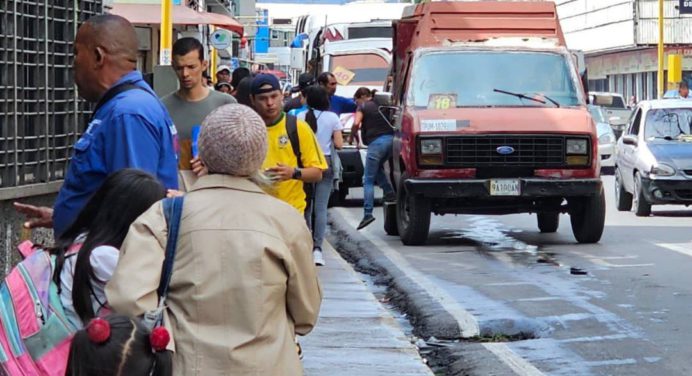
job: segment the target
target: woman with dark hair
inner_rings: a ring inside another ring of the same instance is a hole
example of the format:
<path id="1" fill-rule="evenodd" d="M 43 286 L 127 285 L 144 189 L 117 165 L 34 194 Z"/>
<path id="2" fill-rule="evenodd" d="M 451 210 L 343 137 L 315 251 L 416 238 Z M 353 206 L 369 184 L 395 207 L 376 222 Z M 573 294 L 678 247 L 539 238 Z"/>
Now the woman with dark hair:
<path id="1" fill-rule="evenodd" d="M 368 146 L 363 180 L 364 198 L 364 216 L 357 228 L 359 230 L 372 223 L 375 219 L 373 215 L 374 201 L 374 186 L 376 182 L 384 191 L 385 201 L 392 202 L 396 197 L 392 186 L 384 172 L 384 163 L 388 161 L 392 155 L 393 137 L 394 131 L 385 117 L 381 112 L 378 104 L 373 101 L 375 91 L 362 87 L 357 90 L 354 97 L 358 107 L 348 143 L 352 143 L 355 136 L 360 128 L 362 142 Z"/>
<path id="2" fill-rule="evenodd" d="M 328 169 L 324 171 L 322 180 L 315 184 L 314 194 L 312 196 L 312 202 L 308 203 L 305 213 L 305 217 L 312 231 L 314 244 L 313 257 L 316 265 L 321 266 L 325 264 L 322 253 L 322 246 L 327 224 L 327 212 L 329 198 L 336 182 L 340 177 L 339 169 L 335 167 L 340 165 L 337 154 L 335 149 L 342 149 L 343 143 L 342 126 L 338 116 L 334 113 L 329 111 L 330 103 L 328 92 L 321 86 L 313 85 L 305 89 L 306 102 L 308 110 L 299 114 L 298 117 L 306 121 L 315 133 L 328 165 Z"/>
<path id="3" fill-rule="evenodd" d="M 110 175 L 99 189 L 90 199 L 73 224 L 56 240 L 56 247 L 50 252 L 57 255 L 55 282 L 59 287 L 59 293 L 66 315 L 75 328 L 79 328 L 96 316 L 101 309 L 107 306 L 105 291 L 105 285 L 110 279 L 119 258 L 119 250 L 127 234 L 131 223 L 156 202 L 165 197 L 166 193 L 164 186 L 153 176 L 140 170 L 132 169 L 124 169 Z M 66 255 L 69 249 L 81 245 L 79 252 Z"/>
<path id="4" fill-rule="evenodd" d="M 92 319 L 87 326 L 76 333 L 71 344 L 66 376 L 168 376 L 172 375 L 171 354 L 156 347 L 156 339 L 151 336 L 151 332 L 137 320 L 123 315 L 110 315 L 104 318 Z"/>
<path id="5" fill-rule="evenodd" d="M 231 94 L 235 96 L 237 103 L 252 107 L 252 105 L 250 97 L 251 93 L 251 87 L 253 79 L 251 75 L 240 80 L 237 86 L 238 87 L 234 87 L 234 92 Z"/>

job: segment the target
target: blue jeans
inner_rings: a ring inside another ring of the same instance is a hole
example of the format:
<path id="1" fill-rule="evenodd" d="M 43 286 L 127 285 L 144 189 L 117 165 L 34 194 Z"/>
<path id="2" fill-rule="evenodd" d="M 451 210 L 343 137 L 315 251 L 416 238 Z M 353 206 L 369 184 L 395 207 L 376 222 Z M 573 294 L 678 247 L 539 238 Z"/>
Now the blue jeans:
<path id="1" fill-rule="evenodd" d="M 392 155 L 393 135 L 382 135 L 371 142 L 368 146 L 365 167 L 363 184 L 364 190 L 364 216 L 372 215 L 374 204 L 374 187 L 375 183 L 383 189 L 385 195 L 394 193 L 392 186 L 384 172 L 384 164 L 390 159 Z"/>
<path id="2" fill-rule="evenodd" d="M 322 246 L 327 226 L 328 203 L 334 185 L 333 178 L 333 171 L 330 158 L 326 157 L 329 168 L 323 172 L 321 181 L 314 184 L 314 193 L 312 202 L 308 203 L 305 212 L 305 218 L 309 227 L 312 231 L 314 248 L 322 248 Z"/>

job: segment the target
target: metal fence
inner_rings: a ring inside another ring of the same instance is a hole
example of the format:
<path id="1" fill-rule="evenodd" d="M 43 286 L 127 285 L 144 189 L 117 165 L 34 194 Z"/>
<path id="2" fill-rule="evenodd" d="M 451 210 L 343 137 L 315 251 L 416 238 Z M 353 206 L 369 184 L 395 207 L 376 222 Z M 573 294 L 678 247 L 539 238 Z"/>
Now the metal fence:
<path id="1" fill-rule="evenodd" d="M 86 19 L 101 12 L 103 0 L 0 0 L 0 198 L 26 196 L 33 188 L 50 186 L 54 182 L 63 179 L 73 144 L 82 130 L 89 114 L 89 105 L 78 98 L 72 76 L 72 44 L 79 24 Z"/>

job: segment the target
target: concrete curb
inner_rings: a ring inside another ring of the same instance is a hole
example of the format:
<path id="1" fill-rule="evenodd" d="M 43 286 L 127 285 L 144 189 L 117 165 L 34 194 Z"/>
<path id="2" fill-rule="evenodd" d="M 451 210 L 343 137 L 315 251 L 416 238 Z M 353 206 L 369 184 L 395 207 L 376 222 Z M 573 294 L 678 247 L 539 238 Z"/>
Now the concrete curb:
<path id="1" fill-rule="evenodd" d="M 432 372 L 393 316 L 378 301 L 355 270 L 329 244 L 325 244 L 324 255 L 327 265 L 318 269 L 323 291 L 323 301 L 319 320 L 313 332 L 300 340 L 305 356 L 303 362 L 306 375 L 363 376 L 388 376 L 393 374 L 407 376 L 433 376 Z"/>

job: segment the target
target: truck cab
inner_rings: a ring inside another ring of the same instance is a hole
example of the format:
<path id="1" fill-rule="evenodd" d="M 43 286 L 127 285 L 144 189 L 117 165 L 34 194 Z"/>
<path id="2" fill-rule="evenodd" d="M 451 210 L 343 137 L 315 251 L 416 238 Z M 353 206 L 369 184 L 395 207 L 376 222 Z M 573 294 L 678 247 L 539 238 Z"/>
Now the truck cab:
<path id="1" fill-rule="evenodd" d="M 577 66 L 577 58 L 566 47 L 554 4 L 550 2 L 432 2 L 410 7 L 394 26 L 394 50 L 390 104 L 391 122 L 395 129 L 392 175 L 397 192 L 397 204 L 385 206 L 385 231 L 390 234 L 398 234 L 405 245 L 424 244 L 428 236 L 431 214 L 491 214 L 536 213 L 540 232 L 557 232 L 561 213 L 569 213 L 574 235 L 579 243 L 599 242 L 604 228 L 605 202 L 600 174 L 597 134 L 594 123 L 586 107 L 587 94 Z"/>

